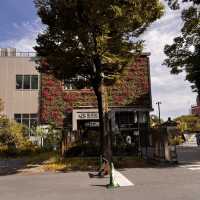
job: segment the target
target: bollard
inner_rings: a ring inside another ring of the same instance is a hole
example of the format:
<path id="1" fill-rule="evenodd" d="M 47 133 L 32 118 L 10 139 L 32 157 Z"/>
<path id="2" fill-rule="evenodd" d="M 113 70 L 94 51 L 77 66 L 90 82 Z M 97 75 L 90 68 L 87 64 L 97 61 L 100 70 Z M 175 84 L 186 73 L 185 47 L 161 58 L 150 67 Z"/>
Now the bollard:
<path id="1" fill-rule="evenodd" d="M 110 182 L 107 186 L 108 189 L 111 189 L 119 187 L 119 185 L 114 179 L 114 175 L 113 174 L 114 170 L 114 166 L 112 162 L 110 164 Z"/>

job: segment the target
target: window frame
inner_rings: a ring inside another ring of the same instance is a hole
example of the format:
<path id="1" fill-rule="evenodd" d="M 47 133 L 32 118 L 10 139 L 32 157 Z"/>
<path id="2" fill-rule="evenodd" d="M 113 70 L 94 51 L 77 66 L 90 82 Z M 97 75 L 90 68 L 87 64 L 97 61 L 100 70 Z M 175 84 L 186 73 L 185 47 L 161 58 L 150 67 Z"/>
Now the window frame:
<path id="1" fill-rule="evenodd" d="M 34 134 L 32 134 L 31 128 L 32 128 L 31 124 L 31 120 L 35 120 L 36 122 L 36 127 L 38 123 L 38 114 L 36 113 L 14 113 L 14 120 L 19 123 L 23 125 L 27 126 L 27 124 L 22 122 L 26 121 L 24 120 L 28 120 L 28 129 L 29 131 L 28 132 L 29 136 L 34 136 Z"/>
<path id="2" fill-rule="evenodd" d="M 15 79 L 15 89 L 18 91 L 26 91 L 39 90 L 39 75 L 37 74 L 16 74 Z M 25 77 L 28 77 L 29 75 L 29 88 L 24 88 L 25 82 Z M 21 88 L 17 88 L 17 77 L 20 77 L 21 75 Z M 32 84 L 33 85 L 34 76 L 35 77 L 37 77 L 37 88 L 33 88 Z"/>

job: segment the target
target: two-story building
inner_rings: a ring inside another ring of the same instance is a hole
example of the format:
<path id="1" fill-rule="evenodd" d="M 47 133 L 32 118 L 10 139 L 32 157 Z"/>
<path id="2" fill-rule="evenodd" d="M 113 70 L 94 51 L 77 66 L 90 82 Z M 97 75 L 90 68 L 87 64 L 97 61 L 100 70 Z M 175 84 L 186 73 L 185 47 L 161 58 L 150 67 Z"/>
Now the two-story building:
<path id="1" fill-rule="evenodd" d="M 152 110 L 151 89 L 149 55 L 148 53 L 144 53 L 135 57 L 133 63 L 129 66 L 127 68 L 115 84 L 106 88 L 107 92 L 107 99 L 109 110 L 110 127 L 113 135 L 116 135 L 116 142 L 118 140 L 130 143 L 136 143 L 142 147 L 146 147 L 149 143 L 149 114 Z M 74 84 L 72 80 L 59 81 L 54 77 L 48 74 L 41 74 L 41 87 L 40 110 L 40 122 L 44 124 L 53 123 L 58 127 L 64 127 L 70 137 L 69 141 L 78 139 L 82 136 L 91 136 L 96 134 L 94 133 L 99 131 L 99 118 L 96 97 L 92 89 L 87 87 L 79 88 Z M 96 140 L 98 142 L 97 137 Z"/>
<path id="2" fill-rule="evenodd" d="M 11 119 L 15 119 L 17 122 L 25 124 L 29 128 L 38 124 L 53 124 L 58 128 L 64 128 L 71 141 L 73 141 L 85 135 L 89 137 L 93 135 L 99 131 L 99 120 L 96 97 L 92 89 L 85 87 L 81 88 L 76 86 L 71 80 L 60 81 L 51 75 L 43 74 L 39 74 L 35 67 L 34 57 L 35 53 L 22 52 L 18 52 L 13 48 L 0 48 L 0 97 L 4 103 L 4 108 L 3 113 Z M 149 57 L 149 53 L 144 53 L 139 56 L 136 56 L 133 62 L 124 72 L 119 79 L 113 86 L 107 87 L 107 98 L 109 109 L 110 127 L 113 135 L 116 135 L 116 141 L 123 140 L 129 143 L 133 143 L 137 142 L 141 147 L 149 145 L 149 114 L 152 110 L 150 72 Z"/>

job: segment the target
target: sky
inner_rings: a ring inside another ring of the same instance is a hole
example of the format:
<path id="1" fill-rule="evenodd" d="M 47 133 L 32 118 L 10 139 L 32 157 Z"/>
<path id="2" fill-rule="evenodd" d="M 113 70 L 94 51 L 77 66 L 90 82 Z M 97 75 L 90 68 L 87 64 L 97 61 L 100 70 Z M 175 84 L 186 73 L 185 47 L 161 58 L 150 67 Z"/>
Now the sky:
<path id="1" fill-rule="evenodd" d="M 166 119 L 169 117 L 174 118 L 181 115 L 189 114 L 191 105 L 195 104 L 196 94 L 191 91 L 190 84 L 189 82 L 185 81 L 185 77 L 184 73 L 177 75 L 171 75 L 170 71 L 167 67 L 162 65 L 165 57 L 163 50 L 165 44 L 170 44 L 173 42 L 173 38 L 180 34 L 180 30 L 183 24 L 181 20 L 181 10 L 175 11 L 166 8 L 164 16 L 151 25 L 140 38 L 145 40 L 145 52 L 151 52 L 150 60 L 152 95 L 154 112 L 151 114 L 158 114 L 156 102 L 161 100 L 161 118 Z M 36 44 L 35 40 L 38 33 L 42 30 L 42 26 L 39 17 L 38 17 L 32 0 L 8 0 L 4 1 L 1 1 L 0 8 L 0 47 L 15 47 L 19 51 L 33 51 L 32 47 Z"/>

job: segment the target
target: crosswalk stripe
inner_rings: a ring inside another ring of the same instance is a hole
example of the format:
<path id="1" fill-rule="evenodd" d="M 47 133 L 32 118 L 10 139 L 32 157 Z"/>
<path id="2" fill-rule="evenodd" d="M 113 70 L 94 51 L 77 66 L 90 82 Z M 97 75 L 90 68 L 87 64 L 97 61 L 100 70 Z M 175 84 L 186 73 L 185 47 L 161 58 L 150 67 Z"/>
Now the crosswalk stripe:
<path id="1" fill-rule="evenodd" d="M 200 167 L 192 167 L 190 168 L 186 168 L 194 171 L 196 170 L 200 170 Z"/>
<path id="2" fill-rule="evenodd" d="M 181 168 L 187 169 L 195 171 L 200 170 L 200 163 L 196 163 L 192 164 L 188 164 L 184 165 L 185 164 L 178 166 Z"/>

